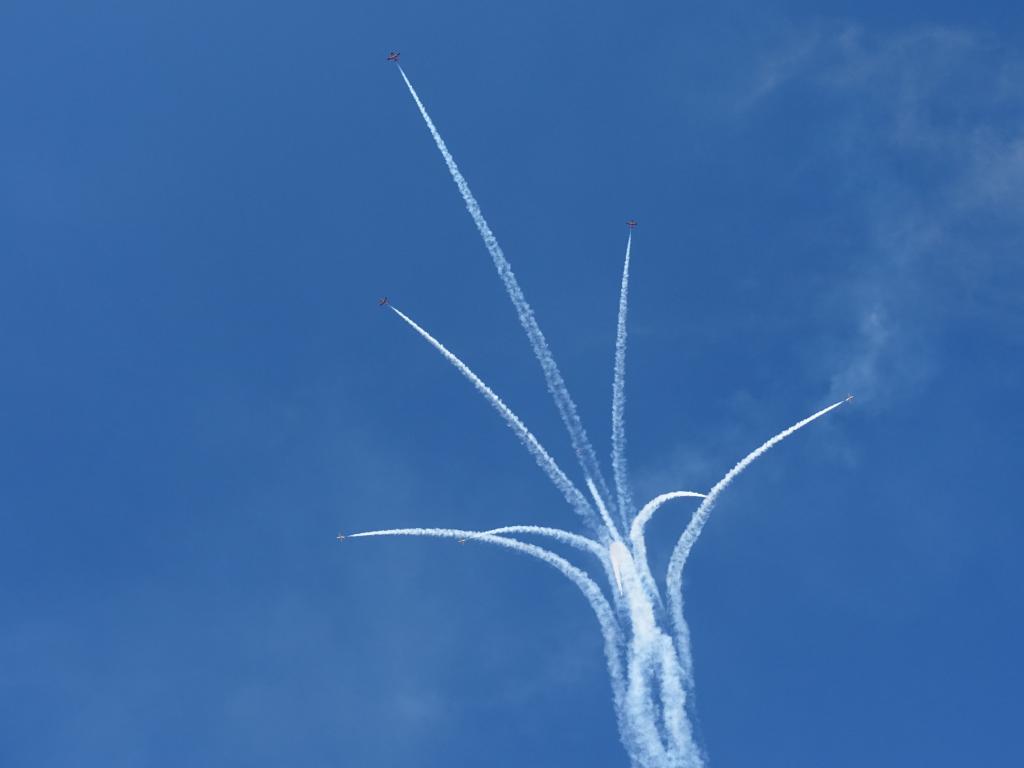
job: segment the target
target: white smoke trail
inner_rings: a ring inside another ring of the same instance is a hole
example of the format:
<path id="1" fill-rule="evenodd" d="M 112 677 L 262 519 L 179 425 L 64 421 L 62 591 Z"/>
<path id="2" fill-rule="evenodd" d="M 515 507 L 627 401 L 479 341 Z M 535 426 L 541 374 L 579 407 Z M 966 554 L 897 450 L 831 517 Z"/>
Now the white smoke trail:
<path id="1" fill-rule="evenodd" d="M 543 526 L 527 525 L 512 525 L 487 530 L 483 533 L 491 535 L 520 534 L 531 534 L 545 536 L 578 549 L 594 555 L 600 560 L 604 557 L 604 549 L 594 540 L 584 536 L 560 529 Z"/>
<path id="2" fill-rule="evenodd" d="M 514 274 L 466 181 L 403 69 L 399 66 L 399 71 L 427 126 L 439 150 L 493 261 L 543 371 L 548 387 L 570 436 L 572 443 L 585 475 L 596 483 L 606 499 L 611 499 L 593 448 L 586 434 L 566 385 L 539 326 Z"/>
<path id="3" fill-rule="evenodd" d="M 637 762 L 658 768 L 669 766 L 686 766 L 690 768 L 701 765 L 700 753 L 693 739 L 692 731 L 686 716 L 686 696 L 681 669 L 671 639 L 659 628 L 651 602 L 639 577 L 638 565 L 622 543 L 617 541 L 611 544 L 621 575 L 621 583 L 627 603 L 632 634 L 627 649 L 627 687 L 623 720 L 628 724 Z M 655 699 L 655 683 L 661 697 Z"/>
<path id="4" fill-rule="evenodd" d="M 651 684 L 655 667 L 655 645 L 658 632 L 653 608 L 640 584 L 633 559 L 621 541 L 615 540 L 610 546 L 610 556 L 615 565 L 615 576 L 618 588 L 622 591 L 628 613 L 631 633 L 627 651 L 627 671 L 623 718 L 629 727 L 628 734 L 634 750 L 633 756 L 640 765 L 660 768 L 668 764 L 669 753 L 658 729 L 657 703 L 654 698 Z"/>
<path id="5" fill-rule="evenodd" d="M 753 462 L 771 448 L 795 432 L 843 404 L 850 398 L 828 406 L 777 434 L 750 453 L 739 462 L 712 488 L 699 506 L 677 543 L 670 558 L 666 579 L 666 589 L 668 593 L 672 620 L 677 637 L 681 661 L 688 676 L 692 674 L 692 661 L 689 645 L 689 631 L 683 615 L 682 572 L 693 546 L 701 532 L 720 493 Z"/>
<path id="6" fill-rule="evenodd" d="M 639 512 L 633 522 L 630 529 L 630 539 L 634 546 L 634 552 L 638 556 L 646 551 L 643 542 L 645 527 L 654 514 L 664 503 L 677 498 L 706 498 L 706 494 L 690 491 L 674 491 L 657 496 L 647 503 Z"/>
<path id="7" fill-rule="evenodd" d="M 598 491 L 590 477 L 586 477 L 585 481 L 589 491 L 597 506 L 601 517 L 610 535 L 616 540 L 621 540 L 621 535 L 611 517 L 607 508 L 604 503 L 601 495 Z"/>
<path id="8" fill-rule="evenodd" d="M 650 670 L 652 663 L 652 652 L 649 640 L 644 641 L 634 638 L 627 662 L 627 686 L 625 700 L 625 720 L 630 726 L 629 736 L 633 742 L 634 756 L 641 767 L 660 768 L 668 765 L 668 754 L 666 746 L 662 741 L 657 726 L 657 715 L 656 704 L 651 694 L 650 681 Z"/>
<path id="9" fill-rule="evenodd" d="M 604 641 L 606 657 L 617 707 L 624 694 L 623 678 L 619 650 L 622 641 L 614 613 L 597 584 L 586 573 L 555 553 L 541 547 L 514 539 L 482 532 L 440 528 L 404 528 L 356 533 L 346 538 L 394 536 L 429 537 L 463 539 L 486 542 L 534 557 L 555 568 L 578 587 L 590 605 L 598 620 Z"/>
<path id="10" fill-rule="evenodd" d="M 406 528 L 356 533 L 351 538 L 378 536 L 427 536 L 482 541 L 535 557 L 557 569 L 579 587 L 596 615 L 601 628 L 620 733 L 635 768 L 702 768 L 704 760 L 694 741 L 685 706 L 694 681 L 689 632 L 683 613 L 682 571 L 720 493 L 753 461 L 787 436 L 842 404 L 836 403 L 776 435 L 733 467 L 706 495 L 682 490 L 653 498 L 634 516 L 625 455 L 625 367 L 631 234 L 627 241 L 619 303 L 612 394 L 612 461 L 616 496 L 612 497 L 569 392 L 531 308 L 465 180 L 407 76 L 398 68 L 487 248 L 542 369 L 548 387 L 568 431 L 594 504 L 573 484 L 517 416 L 466 365 L 402 312 L 393 308 L 400 317 L 445 356 L 496 408 L 559 490 L 596 533 L 597 540 L 562 530 L 540 526 L 506 526 L 481 532 L 442 528 Z M 666 577 L 674 639 L 663 626 L 665 617 L 658 588 L 648 565 L 644 530 L 654 513 L 667 501 L 682 497 L 703 498 L 672 552 Z M 617 612 L 589 574 L 553 552 L 505 534 L 541 535 L 595 555 L 604 566 Z M 620 532 L 612 517 L 617 510 L 623 528 Z M 628 530 L 630 548 L 621 540 Z"/>
<path id="11" fill-rule="evenodd" d="M 484 533 L 498 535 L 522 533 L 546 536 L 560 542 L 594 555 L 599 561 L 604 571 L 609 584 L 613 583 L 615 577 L 611 561 L 605 548 L 592 539 L 560 529 L 531 525 L 512 525 L 488 530 Z M 620 596 L 613 592 L 613 597 L 618 605 Z"/>
<path id="12" fill-rule="evenodd" d="M 617 540 L 612 542 L 609 548 L 609 560 L 612 568 L 614 580 L 617 592 L 621 595 L 623 594 L 622 581 L 622 564 L 630 557 L 629 553 L 624 544 Z"/>
<path id="13" fill-rule="evenodd" d="M 626 442 L 624 410 L 625 406 L 625 368 L 627 337 L 626 322 L 627 318 L 631 239 L 630 231 L 627 241 L 620 292 L 617 327 L 612 396 L 612 456 L 613 474 L 617 495 L 619 516 L 625 529 L 629 524 L 629 519 L 633 512 L 633 503 L 629 486 L 625 447 Z"/>
<path id="14" fill-rule="evenodd" d="M 680 768 L 699 768 L 704 764 L 695 742 L 692 728 L 686 716 L 686 692 L 683 673 L 671 638 L 660 631 L 657 640 L 656 659 L 661 695 L 663 720 L 669 742 L 673 745 L 673 753 Z"/>
<path id="15" fill-rule="evenodd" d="M 641 578 L 652 599 L 660 602 L 660 594 L 649 567 L 644 532 L 647 524 L 657 510 L 665 503 L 671 500 L 684 497 L 705 498 L 705 494 L 689 491 L 676 491 L 659 495 L 644 505 L 634 519 L 630 529 L 629 535 L 634 557 L 639 564 Z"/>
<path id="16" fill-rule="evenodd" d="M 423 328 L 396 307 L 389 305 L 396 314 L 435 348 L 470 381 L 501 415 L 509 426 L 534 457 L 538 464 L 545 472 L 571 505 L 595 531 L 601 531 L 600 526 L 585 496 L 575 486 L 520 419 L 489 386 L 484 383 L 468 366 Z"/>

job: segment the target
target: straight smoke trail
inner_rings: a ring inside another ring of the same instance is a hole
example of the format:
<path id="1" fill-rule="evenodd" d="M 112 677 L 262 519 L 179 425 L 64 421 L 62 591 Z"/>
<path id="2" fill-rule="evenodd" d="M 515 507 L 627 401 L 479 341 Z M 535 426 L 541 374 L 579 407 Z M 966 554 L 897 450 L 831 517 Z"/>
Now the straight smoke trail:
<path id="1" fill-rule="evenodd" d="M 686 716 L 686 693 L 684 685 L 684 677 L 671 638 L 660 632 L 657 641 L 657 660 L 660 676 L 663 719 L 669 740 L 678 746 L 676 750 L 681 768 L 700 768 L 704 763 L 694 740 L 691 726 Z"/>
<path id="2" fill-rule="evenodd" d="M 471 539 L 497 545 L 535 558 L 551 566 L 564 575 L 580 589 L 596 616 L 601 629 L 614 695 L 617 703 L 621 700 L 624 688 L 622 669 L 618 650 L 621 644 L 621 637 L 612 608 L 605 598 L 601 590 L 588 574 L 558 555 L 544 548 L 515 539 L 483 532 L 441 528 L 401 528 L 352 534 L 349 538 L 383 537 L 399 536 Z"/>
<path id="3" fill-rule="evenodd" d="M 594 484 L 590 477 L 586 477 L 585 481 L 593 499 L 598 508 L 601 518 L 605 525 L 610 535 L 617 541 L 621 538 L 620 534 L 616 527 L 600 494 Z"/>
<path id="4" fill-rule="evenodd" d="M 585 475 L 594 481 L 607 499 L 611 498 L 594 451 L 578 415 L 576 407 L 542 332 L 514 274 L 467 183 L 404 70 L 399 66 L 399 71 L 437 147 L 441 154 L 503 282 L 544 374 L 548 387 L 570 436 L 571 441 Z"/>
<path id="5" fill-rule="evenodd" d="M 405 322 L 445 357 L 490 402 L 529 451 L 554 484 L 563 494 L 569 503 L 583 518 L 586 523 L 596 531 L 600 531 L 600 526 L 591 507 L 582 493 L 569 479 L 554 460 L 519 418 L 489 386 L 482 381 L 468 366 L 423 328 L 396 307 L 389 304 L 390 308 Z"/>
<path id="6" fill-rule="evenodd" d="M 683 614 L 682 572 L 693 546 L 700 534 L 718 497 L 748 466 L 778 443 L 797 431 L 847 402 L 848 398 L 824 408 L 772 437 L 745 457 L 727 472 L 709 492 L 699 506 L 677 543 L 670 558 L 666 579 L 666 587 L 669 597 L 672 620 L 680 641 L 680 652 L 684 665 L 688 669 L 692 668 L 688 641 L 689 633 Z"/>
<path id="7" fill-rule="evenodd" d="M 621 541 L 613 541 L 610 547 L 611 560 L 616 564 L 615 571 L 616 585 L 624 597 L 632 634 L 628 650 L 625 708 L 625 721 L 631 725 L 629 734 L 636 762 L 644 766 L 664 766 L 668 764 L 668 750 L 658 730 L 657 705 L 652 684 L 655 669 L 654 648 L 658 631 L 651 604 L 645 597 L 638 581 L 632 558 Z"/>
<path id="8" fill-rule="evenodd" d="M 623 718 L 629 725 L 630 742 L 635 750 L 631 753 L 637 765 L 664 768 L 670 766 L 699 766 L 701 761 L 685 711 L 686 694 L 682 669 L 678 661 L 672 640 L 659 626 L 652 605 L 640 580 L 636 562 L 622 543 L 617 541 L 611 544 L 612 559 L 617 563 L 616 576 L 626 602 L 632 634 L 627 655 L 627 691 Z"/>
<path id="9" fill-rule="evenodd" d="M 627 315 L 631 241 L 632 234 L 630 231 L 627 240 L 619 300 L 612 395 L 612 456 L 613 476 L 617 494 L 619 516 L 625 530 L 629 525 L 629 519 L 633 512 L 633 504 L 629 486 L 627 466 L 625 455 L 625 369 L 627 338 Z"/>

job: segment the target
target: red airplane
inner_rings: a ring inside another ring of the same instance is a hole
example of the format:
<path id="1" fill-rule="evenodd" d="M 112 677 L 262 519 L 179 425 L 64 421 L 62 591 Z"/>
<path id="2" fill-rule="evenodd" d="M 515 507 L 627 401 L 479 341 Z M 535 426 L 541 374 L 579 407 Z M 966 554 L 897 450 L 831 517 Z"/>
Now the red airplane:
<path id="1" fill-rule="evenodd" d="M 380 306 L 384 306 L 389 304 L 389 300 L 387 296 L 386 296 L 379 299 L 378 304 Z"/>
<path id="2" fill-rule="evenodd" d="M 637 225 L 637 221 L 632 219 L 631 219 L 626 222 L 627 226 L 631 229 L 636 227 Z"/>
<path id="3" fill-rule="evenodd" d="M 400 52 L 392 51 L 387 55 L 387 61 L 394 62 L 399 62 Z"/>

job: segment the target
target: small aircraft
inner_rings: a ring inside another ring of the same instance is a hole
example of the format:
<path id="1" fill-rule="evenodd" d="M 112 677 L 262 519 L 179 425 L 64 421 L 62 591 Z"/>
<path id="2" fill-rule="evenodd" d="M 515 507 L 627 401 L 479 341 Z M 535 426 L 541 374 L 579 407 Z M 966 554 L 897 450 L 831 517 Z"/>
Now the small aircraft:
<path id="1" fill-rule="evenodd" d="M 343 541 L 347 538 L 344 534 L 340 533 L 339 533 L 337 537 L 336 537 L 339 542 Z"/>
<path id="2" fill-rule="evenodd" d="M 387 296 L 381 298 L 378 302 L 378 306 L 385 306 L 389 304 L 389 300 Z"/>
<path id="3" fill-rule="evenodd" d="M 850 394 L 844 399 L 843 403 L 851 401 L 854 399 L 854 396 L 851 394 Z"/>
<path id="4" fill-rule="evenodd" d="M 631 219 L 626 222 L 627 226 L 631 229 L 635 228 L 637 225 L 637 221 L 633 219 Z"/>
<path id="5" fill-rule="evenodd" d="M 400 52 L 395 51 L 391 51 L 388 55 L 386 60 L 390 62 L 399 62 Z"/>
<path id="6" fill-rule="evenodd" d="M 457 543 L 462 544 L 464 545 L 467 541 L 469 539 L 465 538 L 460 538 Z"/>

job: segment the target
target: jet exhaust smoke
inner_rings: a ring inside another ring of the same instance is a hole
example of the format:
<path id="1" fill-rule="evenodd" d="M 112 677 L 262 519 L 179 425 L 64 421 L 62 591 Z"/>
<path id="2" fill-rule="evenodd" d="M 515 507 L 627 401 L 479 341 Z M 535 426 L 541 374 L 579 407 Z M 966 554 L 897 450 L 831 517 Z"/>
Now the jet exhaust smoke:
<path id="1" fill-rule="evenodd" d="M 500 414 L 509 426 L 534 457 L 539 465 L 586 523 L 596 530 L 601 529 L 587 500 L 560 468 L 555 461 L 523 423 L 495 392 L 488 387 L 468 366 L 429 333 L 396 307 L 389 304 L 390 308 L 405 322 L 426 340 L 463 374 Z"/>
<path id="2" fill-rule="evenodd" d="M 399 66 L 399 71 L 437 147 L 440 152 L 491 257 L 543 371 L 548 387 L 570 436 L 572 443 L 585 475 L 596 483 L 607 500 L 611 498 L 599 466 L 596 455 L 579 418 L 576 407 L 542 332 L 513 272 L 466 181 L 419 97 L 403 69 Z"/>
<path id="3" fill-rule="evenodd" d="M 404 528 L 373 531 L 354 534 L 347 538 L 398 536 L 448 538 L 459 540 L 472 540 L 491 544 L 533 557 L 551 566 L 575 584 L 583 594 L 598 620 L 604 640 L 607 660 L 614 691 L 622 691 L 622 676 L 621 663 L 615 651 L 621 643 L 619 628 L 611 608 L 601 590 L 588 574 L 558 555 L 544 548 L 515 539 L 486 532 L 441 528 Z"/>
<path id="4" fill-rule="evenodd" d="M 575 406 L 544 337 L 510 267 L 467 184 L 407 76 L 398 68 L 484 241 L 537 358 L 581 466 L 590 500 L 578 489 L 518 417 L 469 367 L 405 314 L 391 306 L 398 316 L 440 352 L 495 408 L 569 503 L 596 535 L 596 539 L 556 528 L 532 525 L 510 525 L 479 532 L 447 528 L 401 528 L 352 534 L 349 539 L 392 536 L 446 538 L 501 547 L 545 562 L 576 585 L 596 616 L 603 640 L 619 734 L 633 768 L 703 768 L 706 760 L 694 737 L 686 708 L 694 687 L 690 634 L 683 613 L 682 574 L 688 558 L 719 496 L 743 470 L 777 443 L 853 398 L 831 405 L 777 434 L 741 460 L 706 494 L 690 491 L 676 491 L 655 496 L 634 515 L 625 456 L 625 361 L 631 237 L 627 238 L 616 331 L 612 397 L 612 465 L 616 496 L 611 496 Z M 670 614 L 665 617 L 663 596 L 649 566 L 644 530 L 654 514 L 667 502 L 682 498 L 700 498 L 700 503 L 674 547 L 664 581 Z M 607 594 L 587 571 L 546 548 L 520 540 L 517 535 L 542 537 L 597 557 L 605 575 Z M 609 508 L 613 508 L 623 528 L 619 531 Z"/>
<path id="5" fill-rule="evenodd" d="M 833 404 L 800 421 L 772 437 L 737 463 L 711 490 L 703 500 L 679 539 L 671 555 L 666 580 L 666 586 L 670 601 L 672 619 L 680 647 L 680 655 L 686 668 L 693 668 L 689 644 L 689 632 L 683 613 L 682 572 L 691 550 L 702 530 L 718 497 L 748 466 L 778 443 L 800 429 L 849 401 L 847 399 Z"/>
<path id="6" fill-rule="evenodd" d="M 625 368 L 627 337 L 626 322 L 627 318 L 630 257 L 632 234 L 630 230 L 627 240 L 620 292 L 615 350 L 612 395 L 612 457 L 613 475 L 616 489 L 620 520 L 626 529 L 629 525 L 629 519 L 633 513 L 633 503 L 629 486 L 627 464 L 625 456 Z"/>

